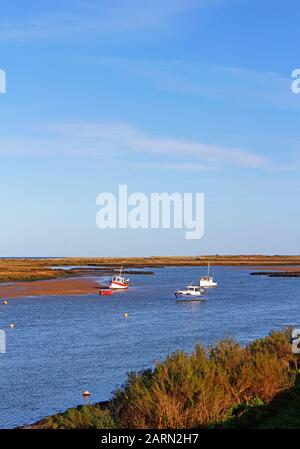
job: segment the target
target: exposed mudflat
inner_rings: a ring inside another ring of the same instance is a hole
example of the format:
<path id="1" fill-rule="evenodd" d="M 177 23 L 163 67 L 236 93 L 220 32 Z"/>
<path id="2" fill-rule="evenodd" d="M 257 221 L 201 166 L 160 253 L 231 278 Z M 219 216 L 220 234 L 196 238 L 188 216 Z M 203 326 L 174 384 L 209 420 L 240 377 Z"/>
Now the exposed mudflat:
<path id="1" fill-rule="evenodd" d="M 28 282 L 16 282 L 8 284 L 2 284 L 0 287 L 0 296 L 3 298 L 16 298 L 36 296 L 73 295 L 81 295 L 95 293 L 101 286 L 99 282 L 94 278 L 90 277 L 82 277 L 80 278 L 58 279 L 38 281 Z"/>

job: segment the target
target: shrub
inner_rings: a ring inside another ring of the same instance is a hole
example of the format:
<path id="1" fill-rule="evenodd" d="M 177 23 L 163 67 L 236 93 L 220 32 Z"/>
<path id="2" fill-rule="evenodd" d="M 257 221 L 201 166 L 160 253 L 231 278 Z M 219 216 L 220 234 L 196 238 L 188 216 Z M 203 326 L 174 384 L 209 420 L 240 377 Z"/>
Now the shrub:
<path id="1" fill-rule="evenodd" d="M 201 345 L 196 346 L 194 351 L 190 356 L 183 352 L 176 352 L 168 357 L 162 362 L 157 364 L 154 370 L 149 370 L 130 374 L 124 387 L 115 392 L 111 404 L 113 416 L 117 417 L 125 428 L 194 428 L 208 426 L 228 420 L 242 403 L 246 405 L 268 403 L 280 391 L 288 388 L 294 384 L 296 371 L 291 369 L 295 361 L 292 353 L 288 334 L 284 332 L 273 332 L 267 338 L 258 340 L 244 348 L 231 339 L 224 340 L 209 349 L 207 354 Z"/>
<path id="2" fill-rule="evenodd" d="M 79 406 L 79 407 L 70 409 L 64 413 L 55 415 L 51 417 L 46 418 L 43 424 L 43 428 L 62 429 L 108 429 L 117 428 L 117 424 L 115 420 L 111 417 L 109 410 L 104 410 L 100 409 L 97 405 L 91 406 L 90 404 L 85 406 Z"/>

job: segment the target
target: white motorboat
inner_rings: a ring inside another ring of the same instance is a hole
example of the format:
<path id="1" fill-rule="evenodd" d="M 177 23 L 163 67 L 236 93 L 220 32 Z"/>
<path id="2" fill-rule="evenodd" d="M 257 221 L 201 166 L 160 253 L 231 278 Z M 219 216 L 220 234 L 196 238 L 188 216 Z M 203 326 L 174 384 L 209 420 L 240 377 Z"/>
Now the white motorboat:
<path id="1" fill-rule="evenodd" d="M 208 272 L 207 276 L 202 277 L 199 282 L 199 286 L 205 288 L 215 287 L 217 286 L 217 282 L 215 282 L 213 277 L 211 276 L 210 275 L 210 264 L 208 264 Z"/>
<path id="2" fill-rule="evenodd" d="M 112 277 L 110 284 L 110 289 L 128 289 L 129 283 L 129 279 L 122 276 L 122 267 L 123 269 L 122 265 L 119 274 Z"/>
<path id="3" fill-rule="evenodd" d="M 202 296 L 205 291 L 204 289 L 199 286 L 191 285 L 187 285 L 186 289 L 178 290 L 175 291 L 175 296 L 177 299 L 186 300 L 205 300 L 207 299 L 202 297 Z"/>

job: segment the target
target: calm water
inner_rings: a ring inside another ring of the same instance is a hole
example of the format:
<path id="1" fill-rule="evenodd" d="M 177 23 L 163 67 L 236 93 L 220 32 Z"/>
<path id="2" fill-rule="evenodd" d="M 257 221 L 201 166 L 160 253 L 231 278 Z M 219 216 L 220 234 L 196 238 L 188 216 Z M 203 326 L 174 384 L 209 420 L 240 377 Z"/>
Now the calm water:
<path id="1" fill-rule="evenodd" d="M 300 279 L 272 278 L 249 276 L 250 271 L 231 268 L 214 268 L 213 273 L 220 286 L 208 293 L 208 302 L 198 303 L 176 302 L 172 291 L 198 278 L 203 268 L 181 267 L 156 269 L 154 276 L 139 275 L 131 276 L 133 284 L 129 291 L 118 292 L 109 297 L 101 297 L 96 294 L 76 297 L 50 297 L 15 299 L 10 301 L 8 306 L 0 306 L 0 327 L 6 330 L 7 340 L 7 354 L 0 354 L 0 427 L 8 428 L 36 421 L 45 416 L 84 402 L 82 392 L 87 389 L 92 392 L 91 403 L 108 399 L 115 387 L 122 384 L 128 371 L 146 368 L 176 349 L 183 349 L 190 352 L 198 341 L 208 345 L 226 336 L 233 336 L 243 344 L 266 334 L 272 329 L 280 329 L 287 324 L 300 325 Z M 10 321 L 16 324 L 14 331 L 8 328 Z M 127 319 L 122 316 L 126 311 L 129 315 Z"/>

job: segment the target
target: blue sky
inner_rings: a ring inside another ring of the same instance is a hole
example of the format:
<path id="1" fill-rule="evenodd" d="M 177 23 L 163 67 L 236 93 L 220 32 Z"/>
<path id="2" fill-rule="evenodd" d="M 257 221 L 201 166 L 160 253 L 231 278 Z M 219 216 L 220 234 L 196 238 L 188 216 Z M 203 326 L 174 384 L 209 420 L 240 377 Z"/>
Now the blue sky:
<path id="1" fill-rule="evenodd" d="M 278 2 L 267 0 L 70 0 L 63 1 L 12 0 L 1 6 L 0 29 L 0 66 L 7 74 L 7 93 L 0 96 L 0 189 L 1 213 L 0 256 L 43 256 L 66 255 L 107 256 L 244 253 L 299 254 L 300 191 L 299 126 L 300 97 L 291 93 L 291 71 L 299 66 L 299 30 L 300 8 L 297 0 Z M 95 224 L 97 195 L 104 191 L 116 192 L 120 183 L 128 184 L 129 192 L 205 192 L 205 236 L 200 240 L 186 241 L 182 230 L 98 230 Z"/>

